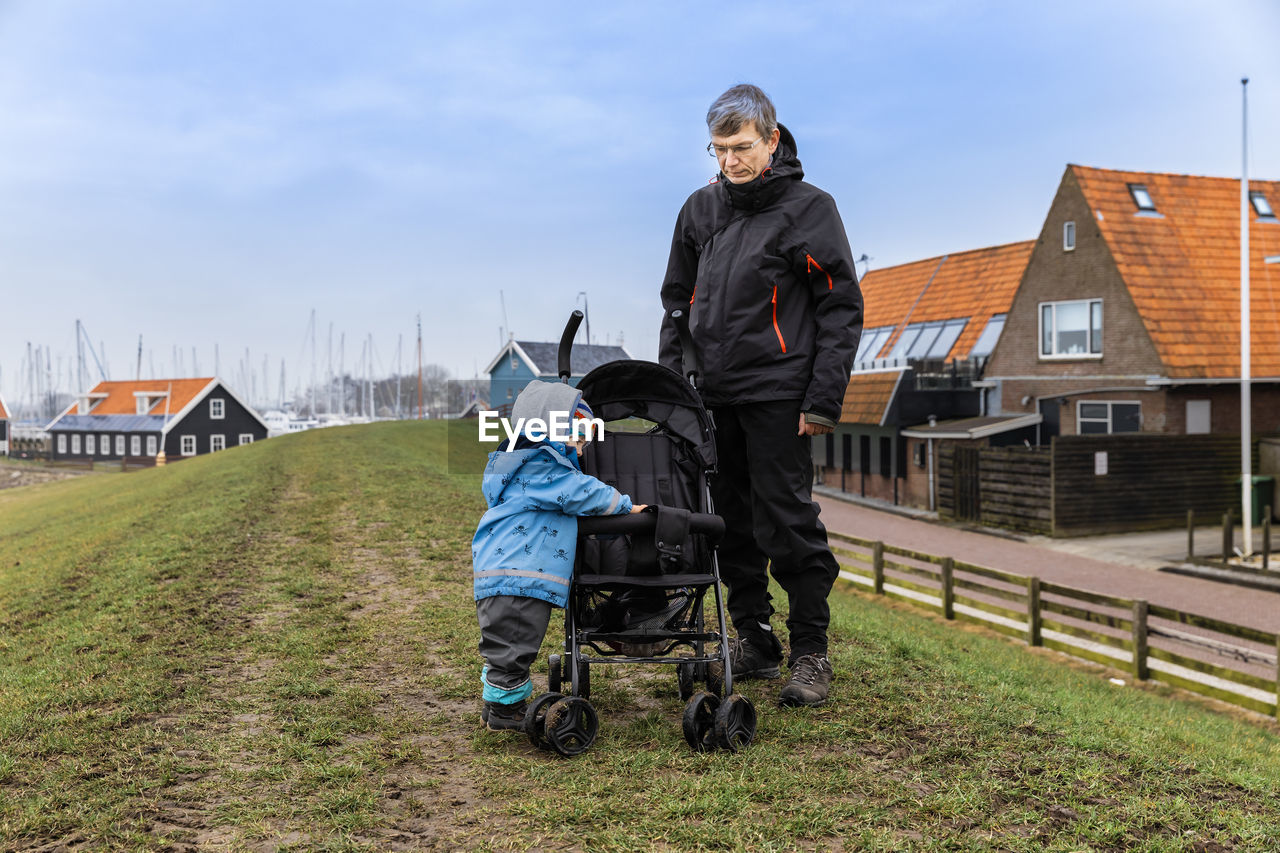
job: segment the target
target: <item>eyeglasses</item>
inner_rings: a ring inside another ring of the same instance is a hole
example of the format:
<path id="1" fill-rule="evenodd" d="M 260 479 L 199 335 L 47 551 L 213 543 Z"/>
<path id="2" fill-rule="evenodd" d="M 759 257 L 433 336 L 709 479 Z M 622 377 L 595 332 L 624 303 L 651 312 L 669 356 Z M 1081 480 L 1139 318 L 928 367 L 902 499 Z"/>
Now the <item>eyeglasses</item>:
<path id="1" fill-rule="evenodd" d="M 713 143 L 709 143 L 706 149 L 708 154 L 714 158 L 721 159 L 726 158 L 731 151 L 736 157 L 741 158 L 748 154 L 751 150 L 763 140 L 763 137 L 759 137 L 752 143 L 733 146 L 717 146 Z"/>

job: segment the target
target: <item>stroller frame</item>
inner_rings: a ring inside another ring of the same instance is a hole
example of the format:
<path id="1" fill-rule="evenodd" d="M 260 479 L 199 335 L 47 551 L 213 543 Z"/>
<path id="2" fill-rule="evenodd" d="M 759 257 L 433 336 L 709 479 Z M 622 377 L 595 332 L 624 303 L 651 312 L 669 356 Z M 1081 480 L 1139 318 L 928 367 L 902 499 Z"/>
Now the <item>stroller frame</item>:
<path id="1" fill-rule="evenodd" d="M 756 731 L 756 713 L 749 699 L 734 692 L 726 611 L 715 545 L 724 533 L 724 521 L 715 513 L 706 475 L 715 471 L 714 426 L 697 393 L 697 371 L 685 316 L 678 310 L 670 312 L 685 345 L 684 378 L 650 362 L 614 361 L 589 372 L 580 385 L 591 391 L 593 377 L 608 390 L 621 390 L 631 374 L 663 384 L 668 397 L 654 405 L 662 429 L 643 434 L 612 433 L 610 440 L 653 449 L 662 441 L 692 454 L 671 462 L 674 473 L 697 472 L 691 487 L 685 479 L 674 488 L 664 481 L 675 504 L 684 503 L 707 511 L 652 505 L 637 515 L 580 517 L 576 564 L 565 610 L 563 655 L 548 656 L 548 692 L 534 700 L 525 715 L 525 730 L 534 745 L 572 756 L 589 749 L 598 731 L 598 718 L 590 701 L 590 669 L 595 666 L 615 664 L 675 665 L 680 698 L 687 701 L 681 726 L 687 743 L 698 752 L 720 749 L 736 751 L 750 744 Z M 629 596 L 661 608 L 661 624 L 632 628 L 610 625 L 610 613 L 619 617 Z M 558 354 L 560 379 L 568 383 L 573 339 L 583 315 L 575 310 L 563 333 Z M 616 411 L 631 412 L 630 402 L 649 415 L 644 399 L 621 401 L 605 393 L 590 402 L 605 421 L 616 420 Z M 611 569 L 656 565 L 658 573 L 626 574 L 601 568 L 612 558 Z M 708 587 L 713 591 L 715 625 L 707 626 L 704 611 Z M 587 550 L 597 559 L 596 573 L 579 572 L 587 566 Z M 660 420 L 669 403 L 674 423 Z M 694 692 L 699 681 L 707 689 Z M 628 546 L 617 540 L 629 536 Z"/>

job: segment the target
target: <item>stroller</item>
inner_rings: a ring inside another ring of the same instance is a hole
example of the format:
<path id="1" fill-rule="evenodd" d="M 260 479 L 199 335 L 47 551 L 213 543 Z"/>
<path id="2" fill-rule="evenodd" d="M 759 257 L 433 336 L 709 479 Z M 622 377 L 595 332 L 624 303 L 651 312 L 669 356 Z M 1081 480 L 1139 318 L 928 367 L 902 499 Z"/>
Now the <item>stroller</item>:
<path id="1" fill-rule="evenodd" d="M 683 342 L 685 378 L 654 362 L 618 360 L 591 369 L 578 386 L 598 417 L 607 422 L 628 421 L 644 432 L 611 431 L 605 440 L 588 443 L 581 458 L 582 469 L 650 507 L 644 512 L 627 516 L 580 517 L 574 576 L 566 602 L 564 655 L 549 655 L 549 692 L 534 699 L 525 714 L 525 732 L 536 746 L 568 756 L 581 754 L 596 740 L 599 718 L 589 700 L 591 668 L 609 664 L 674 664 L 679 697 L 687 702 L 681 723 L 686 741 L 695 751 L 738 750 L 750 744 L 756 732 L 756 713 L 750 699 L 733 693 L 725 610 L 714 546 L 724 533 L 724 521 L 713 513 L 707 478 L 716 465 L 713 424 L 696 390 L 697 370 L 686 318 L 678 309 L 671 314 Z M 569 381 L 572 340 L 584 315 L 574 311 L 563 333 L 557 358 L 561 381 Z M 714 593 L 715 625 L 704 625 L 704 599 L 709 588 Z"/>

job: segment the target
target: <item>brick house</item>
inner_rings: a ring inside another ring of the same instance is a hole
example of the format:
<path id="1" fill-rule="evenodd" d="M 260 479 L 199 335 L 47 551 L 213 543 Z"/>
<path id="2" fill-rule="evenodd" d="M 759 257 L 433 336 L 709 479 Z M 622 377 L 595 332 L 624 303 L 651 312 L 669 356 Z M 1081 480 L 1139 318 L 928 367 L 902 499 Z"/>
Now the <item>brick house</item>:
<path id="1" fill-rule="evenodd" d="M 989 412 L 983 390 L 975 385 L 999 339 L 1034 243 L 1023 242 L 957 253 L 868 272 L 860 281 L 865 307 L 863 335 L 836 432 L 814 441 L 814 460 L 823 484 L 848 492 L 898 503 L 932 507 L 932 439 L 927 436 L 903 435 L 904 428 L 930 423 L 945 431 L 945 437 L 990 442 L 1022 442 L 1040 418 Z"/>
<path id="2" fill-rule="evenodd" d="M 1053 435 L 1135 432 L 1177 434 L 1240 433 L 1240 181 L 1235 179 L 1107 170 L 1068 165 L 1008 311 L 1005 331 L 991 353 L 980 385 L 986 386 L 988 412 L 1042 415 L 1039 441 L 1046 444 Z M 1280 225 L 1273 211 L 1280 202 L 1280 182 L 1250 182 L 1250 228 L 1252 427 L 1255 434 L 1280 431 Z"/>
<path id="3" fill-rule="evenodd" d="M 106 460 L 157 456 L 161 449 L 170 461 L 264 440 L 269 430 L 262 418 L 218 378 L 162 379 L 135 381 L 103 381 L 81 396 L 49 424 L 53 459 Z"/>

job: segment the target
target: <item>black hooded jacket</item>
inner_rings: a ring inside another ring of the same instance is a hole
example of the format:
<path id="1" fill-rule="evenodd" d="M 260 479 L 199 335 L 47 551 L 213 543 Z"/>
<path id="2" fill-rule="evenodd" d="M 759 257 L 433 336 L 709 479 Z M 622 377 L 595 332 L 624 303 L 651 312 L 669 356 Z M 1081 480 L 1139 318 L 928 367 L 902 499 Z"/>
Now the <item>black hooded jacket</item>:
<path id="1" fill-rule="evenodd" d="M 692 193 L 679 213 L 661 294 L 664 309 L 686 308 L 701 376 L 700 389 L 708 406 L 793 399 L 802 401 L 801 410 L 837 422 L 862 329 L 862 298 L 847 237 L 833 198 L 805 181 L 791 132 L 780 126 L 780 142 L 770 165 L 755 180 L 736 186 L 721 174 L 717 181 Z M 662 325 L 659 361 L 681 372 L 681 344 L 668 316 Z"/>

